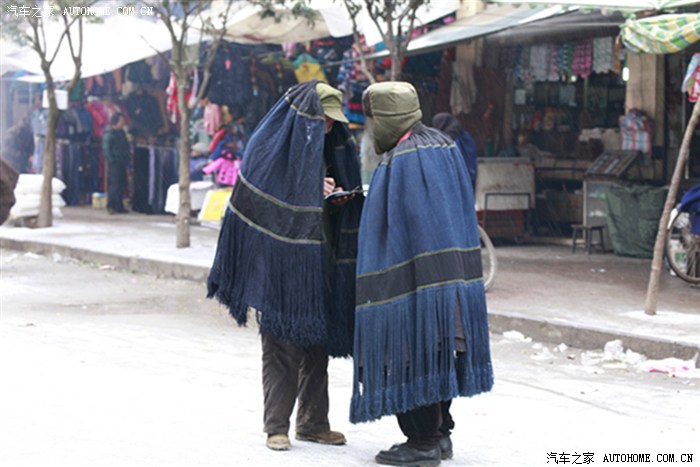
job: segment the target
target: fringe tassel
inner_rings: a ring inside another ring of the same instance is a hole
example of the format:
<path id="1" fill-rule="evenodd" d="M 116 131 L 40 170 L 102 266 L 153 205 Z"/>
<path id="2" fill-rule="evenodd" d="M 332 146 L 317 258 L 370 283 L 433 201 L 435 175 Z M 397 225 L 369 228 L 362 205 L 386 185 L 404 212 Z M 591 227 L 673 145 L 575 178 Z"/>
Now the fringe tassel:
<path id="1" fill-rule="evenodd" d="M 355 282 L 356 266 L 355 262 L 348 262 L 335 264 L 335 285 L 332 304 L 328 319 L 328 342 L 326 347 L 328 355 L 332 357 L 352 357 L 354 324 Z"/>
<path id="2" fill-rule="evenodd" d="M 355 423 L 366 422 L 459 396 L 470 396 L 490 390 L 493 384 L 486 306 L 482 280 L 468 284 L 457 284 L 420 290 L 417 294 L 388 303 L 357 310 L 355 334 L 355 373 L 349 421 Z M 455 340 L 454 325 L 457 297 L 460 301 L 462 320 L 466 338 L 467 352 L 455 358 Z"/>
<path id="3" fill-rule="evenodd" d="M 323 283 L 322 260 L 322 245 L 292 245 L 279 241 L 252 228 L 238 218 L 231 210 L 227 210 L 220 233 L 216 255 L 208 280 L 208 298 L 216 297 L 218 301 L 227 306 L 239 325 L 245 325 L 247 321 L 247 310 L 249 306 L 258 310 L 258 320 L 261 331 L 272 333 L 279 339 L 299 347 L 326 345 L 328 320 L 325 311 L 323 287 L 318 286 Z"/>

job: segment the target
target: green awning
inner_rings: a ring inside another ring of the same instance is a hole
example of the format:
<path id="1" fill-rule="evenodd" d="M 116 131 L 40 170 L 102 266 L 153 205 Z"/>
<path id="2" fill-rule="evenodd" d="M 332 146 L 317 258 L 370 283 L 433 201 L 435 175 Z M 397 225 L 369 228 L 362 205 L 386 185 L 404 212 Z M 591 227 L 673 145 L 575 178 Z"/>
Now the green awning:
<path id="1" fill-rule="evenodd" d="M 620 35 L 625 46 L 630 50 L 637 53 L 658 54 L 664 54 L 675 53 L 700 40 L 700 14 L 694 13 L 692 14 L 674 14 L 657 16 L 641 19 L 628 19 L 622 28 Z"/>

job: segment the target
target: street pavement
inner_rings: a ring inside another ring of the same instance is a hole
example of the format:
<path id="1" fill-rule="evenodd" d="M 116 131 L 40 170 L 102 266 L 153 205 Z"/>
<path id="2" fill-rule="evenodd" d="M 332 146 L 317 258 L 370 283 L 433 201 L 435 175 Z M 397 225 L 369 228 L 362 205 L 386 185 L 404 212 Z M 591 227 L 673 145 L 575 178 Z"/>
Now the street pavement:
<path id="1" fill-rule="evenodd" d="M 573 255 L 569 244 L 534 245 L 496 244 L 499 265 L 495 285 L 487 294 L 490 324 L 494 332 L 517 330 L 540 341 L 565 344 L 587 349 L 599 349 L 611 340 L 620 339 L 625 347 L 655 358 L 676 357 L 690 359 L 700 352 L 700 288 L 693 287 L 666 272 L 662 273 L 657 315 L 651 316 L 643 312 L 651 261 L 600 253 L 586 254 L 580 249 Z M 168 215 L 147 215 L 135 213 L 109 216 L 105 210 L 88 207 L 67 207 L 51 228 L 37 229 L 4 225 L 0 228 L 0 247 L 43 254 L 57 254 L 101 265 L 108 265 L 123 270 L 204 282 L 213 259 L 218 233 L 217 225 L 191 225 L 191 244 L 190 248 L 176 248 L 175 217 Z"/>
<path id="2" fill-rule="evenodd" d="M 225 466 L 288 467 L 340 467 L 373 466 L 376 452 L 404 439 L 393 417 L 354 426 L 348 420 L 352 372 L 351 360 L 333 359 L 329 367 L 330 419 L 332 427 L 347 434 L 348 445 L 334 448 L 293 440 L 293 450 L 282 453 L 266 450 L 262 430 L 261 348 L 255 325 L 241 329 L 218 303 L 204 299 L 204 283 L 121 270 L 106 264 L 78 262 L 56 252 L 46 255 L 0 249 L 1 292 L 0 301 L 0 465 L 4 467 L 212 467 Z M 612 344 L 603 349 L 584 351 L 562 345 L 542 344 L 513 330 L 491 335 L 495 382 L 494 391 L 471 398 L 459 398 L 453 402 L 455 457 L 442 466 L 542 467 L 561 463 L 602 465 L 607 454 L 649 454 L 655 463 L 673 454 L 675 462 L 692 458 L 692 466 L 700 462 L 697 440 L 700 423 L 700 375 L 695 371 L 661 372 L 661 361 L 652 363 L 658 371 L 643 370 L 639 363 L 643 358 Z M 634 462 L 609 462 L 614 465 L 640 465 Z"/>

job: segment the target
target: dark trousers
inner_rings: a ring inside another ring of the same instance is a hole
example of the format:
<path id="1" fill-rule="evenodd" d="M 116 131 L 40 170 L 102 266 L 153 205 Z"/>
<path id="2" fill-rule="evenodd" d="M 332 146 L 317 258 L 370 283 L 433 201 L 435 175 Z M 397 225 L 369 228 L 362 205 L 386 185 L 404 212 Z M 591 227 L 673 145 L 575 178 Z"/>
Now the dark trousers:
<path id="1" fill-rule="evenodd" d="M 412 447 L 421 450 L 430 450 L 437 447 L 441 438 L 450 435 L 451 431 L 454 427 L 454 422 L 449 411 L 451 404 L 451 400 L 449 400 L 417 408 L 408 412 L 396 414 L 399 425 L 403 433 L 407 438 L 407 444 Z"/>
<path id="2" fill-rule="evenodd" d="M 283 342 L 268 333 L 262 333 L 262 357 L 264 404 L 264 430 L 268 435 L 289 433 L 291 415 L 297 400 L 296 433 L 312 434 L 329 430 L 328 412 L 329 406 L 327 369 L 328 365 L 328 356 L 325 350 L 319 347 L 305 348 L 298 348 Z"/>
<path id="3" fill-rule="evenodd" d="M 108 165 L 108 197 L 107 208 L 116 211 L 124 211 L 123 200 L 125 196 L 127 187 L 127 180 L 126 167 L 124 164 L 110 163 Z"/>

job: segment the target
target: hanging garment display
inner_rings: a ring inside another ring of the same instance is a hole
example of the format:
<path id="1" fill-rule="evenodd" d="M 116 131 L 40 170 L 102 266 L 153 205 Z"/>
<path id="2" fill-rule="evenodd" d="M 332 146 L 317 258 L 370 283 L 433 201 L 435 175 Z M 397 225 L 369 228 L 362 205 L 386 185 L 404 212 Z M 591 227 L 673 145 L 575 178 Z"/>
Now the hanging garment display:
<path id="1" fill-rule="evenodd" d="M 619 117 L 619 123 L 622 139 L 622 150 L 632 150 L 639 151 L 646 155 L 650 155 L 652 151 L 652 143 L 653 131 L 650 119 L 641 111 L 637 109 L 632 109 L 627 113 Z"/>
<path id="2" fill-rule="evenodd" d="M 590 75 L 592 71 L 593 55 L 592 41 L 588 40 L 581 40 L 574 44 L 571 69 L 572 75 L 580 76 L 584 78 Z"/>
<path id="3" fill-rule="evenodd" d="M 211 76 L 206 96 L 212 103 L 227 107 L 232 114 L 238 116 L 242 115 L 252 93 L 248 64 L 243 60 L 240 49 L 229 43 L 223 43 L 217 52 L 211 71 Z"/>
<path id="4" fill-rule="evenodd" d="M 477 97 L 477 89 L 474 77 L 474 69 L 473 64 L 465 62 L 457 61 L 453 63 L 453 81 L 450 102 L 451 109 L 453 115 L 457 115 L 461 113 L 468 114 L 470 113 Z"/>
<path id="5" fill-rule="evenodd" d="M 594 73 L 606 73 L 613 70 L 613 55 L 614 51 L 613 46 L 613 38 L 611 37 L 593 38 L 593 63 L 592 68 Z"/>
<path id="6" fill-rule="evenodd" d="M 316 79 L 323 82 L 328 82 L 322 68 L 318 61 L 313 57 L 307 53 L 303 53 L 293 62 L 295 75 L 299 83 L 310 81 Z"/>
<path id="7" fill-rule="evenodd" d="M 700 97 L 700 53 L 695 53 L 691 59 L 685 76 L 683 81 L 682 88 L 683 92 L 687 92 L 690 102 L 697 102 Z"/>

